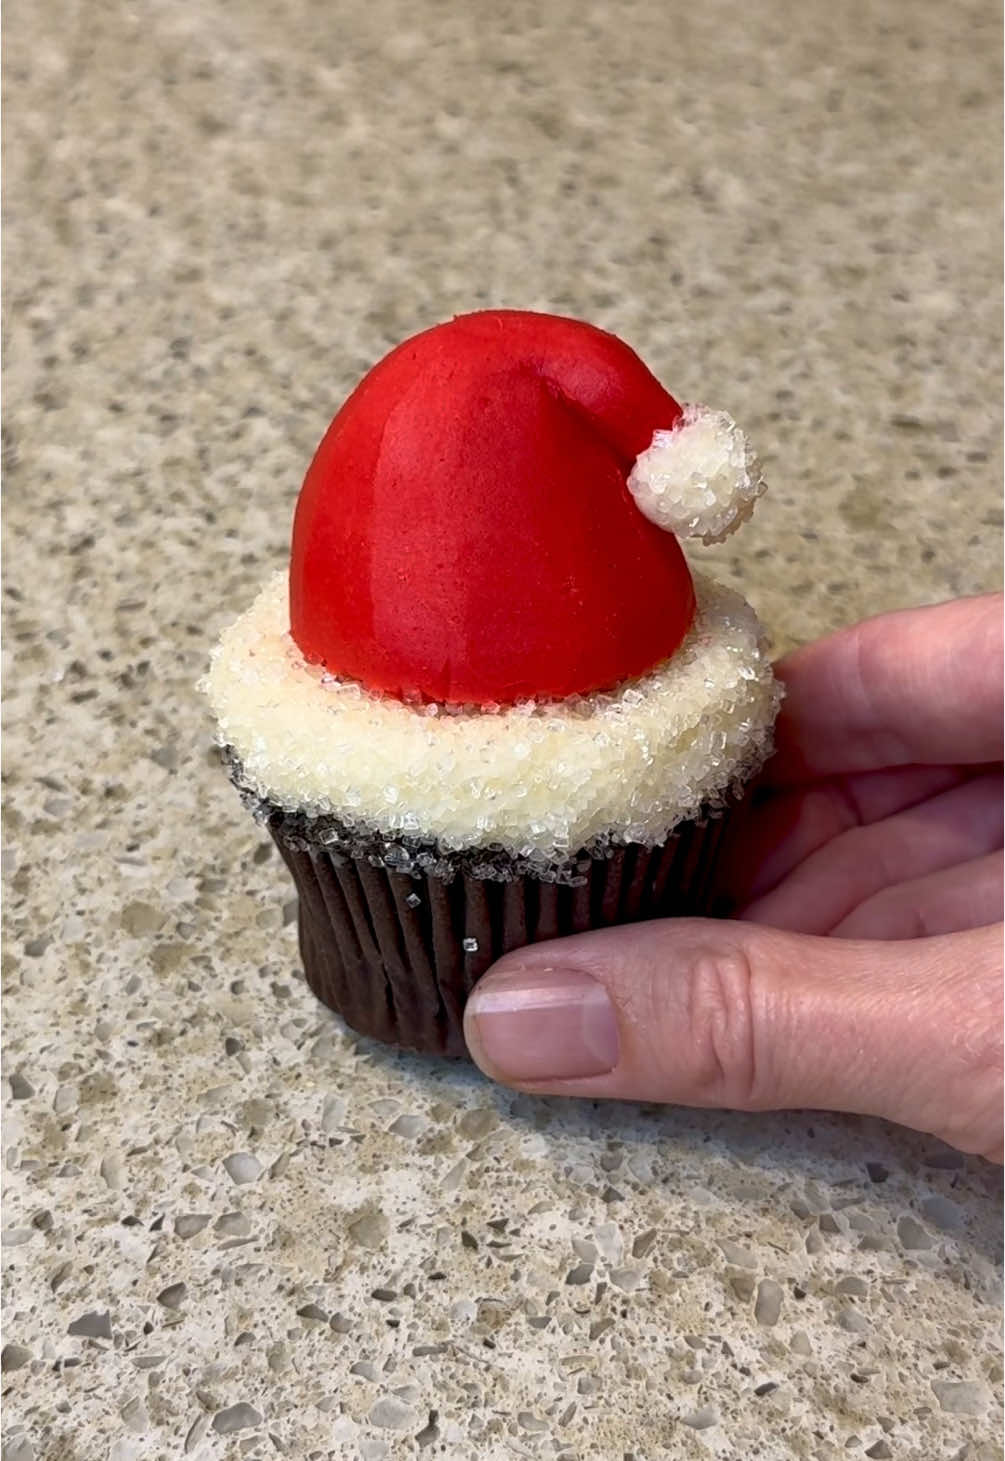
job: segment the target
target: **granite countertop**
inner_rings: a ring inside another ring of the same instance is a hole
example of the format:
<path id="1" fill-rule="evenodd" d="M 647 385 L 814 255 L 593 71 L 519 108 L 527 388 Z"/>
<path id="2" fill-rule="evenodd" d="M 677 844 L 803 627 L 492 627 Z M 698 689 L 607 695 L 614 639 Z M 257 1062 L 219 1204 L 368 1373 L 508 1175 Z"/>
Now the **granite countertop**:
<path id="1" fill-rule="evenodd" d="M 677 395 L 728 407 L 758 444 L 774 488 L 745 532 L 703 559 L 747 592 L 783 646 L 872 611 L 995 587 L 1000 579 L 998 13 L 985 3 L 685 5 L 363 0 L 171 5 L 49 0 L 7 16 L 6 777 L 3 1461 L 143 1461 L 158 1458 L 658 1458 L 1000 1458 L 1000 1183 L 995 1169 L 880 1123 L 807 1114 L 749 1117 L 514 1098 L 465 1068 L 398 1055 L 355 1038 L 311 999 L 298 970 L 291 887 L 263 832 L 244 814 L 211 752 L 212 728 L 194 687 L 214 636 L 284 559 L 295 492 L 314 445 L 346 389 L 396 339 L 455 311 L 503 303 L 585 315 L 627 337 Z"/>

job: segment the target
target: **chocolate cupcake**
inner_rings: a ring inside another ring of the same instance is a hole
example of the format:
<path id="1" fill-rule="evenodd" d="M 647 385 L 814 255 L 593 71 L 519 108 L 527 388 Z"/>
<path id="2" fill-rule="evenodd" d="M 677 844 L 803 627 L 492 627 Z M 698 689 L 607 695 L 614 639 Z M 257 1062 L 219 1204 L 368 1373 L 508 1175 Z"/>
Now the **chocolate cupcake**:
<path id="1" fill-rule="evenodd" d="M 268 826 L 298 886 L 301 953 L 310 987 L 359 1031 L 413 1048 L 462 1055 L 461 1015 L 467 994 L 490 963 L 511 948 L 560 934 L 651 917 L 706 912 L 723 815 L 768 755 L 779 696 L 754 613 L 736 594 L 689 570 L 675 535 L 719 541 L 750 513 L 764 482 L 740 432 L 725 414 L 676 404 L 626 344 L 584 323 L 512 310 L 457 317 L 402 344 L 369 373 L 336 416 L 308 471 L 295 516 L 290 574 L 277 575 L 217 646 L 205 683 L 234 780 L 252 809 Z"/>

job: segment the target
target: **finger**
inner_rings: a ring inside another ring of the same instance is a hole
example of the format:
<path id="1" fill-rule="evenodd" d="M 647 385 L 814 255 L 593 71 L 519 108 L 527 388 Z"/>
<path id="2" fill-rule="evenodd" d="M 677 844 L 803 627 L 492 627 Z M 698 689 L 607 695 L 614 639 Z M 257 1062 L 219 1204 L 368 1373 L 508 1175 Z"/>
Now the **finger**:
<path id="1" fill-rule="evenodd" d="M 877 943 L 809 937 L 743 923 L 681 919 L 603 930 L 532 947 L 507 956 L 478 983 L 466 1007 L 465 1034 L 473 1057 L 487 1074 L 522 1089 L 599 1098 L 628 1098 L 688 1105 L 756 1109 L 803 1107 L 843 1110 L 889 1117 L 985 1155 L 1001 1147 L 1001 931 L 986 929 L 903 943 Z"/>
<path id="2" fill-rule="evenodd" d="M 1002 846 L 1003 812 L 1000 777 L 980 777 L 881 821 L 851 829 L 809 855 L 777 887 L 742 910 L 744 919 L 798 932 L 827 933 L 877 893 L 896 884 L 904 884 L 984 855 Z M 894 932 L 874 936 L 898 937 Z"/>
<path id="3" fill-rule="evenodd" d="M 1003 864 L 1001 853 L 993 853 L 984 857 L 880 891 L 853 910 L 832 929 L 833 937 L 861 939 L 908 939 L 946 933 L 1000 922 L 1003 914 Z"/>
<path id="4" fill-rule="evenodd" d="M 959 785 L 973 774 L 970 768 L 913 766 L 850 775 L 813 784 L 755 792 L 742 814 L 729 818 L 720 859 L 721 886 L 738 906 L 767 893 L 810 855 L 853 827 L 868 825 Z"/>
<path id="5" fill-rule="evenodd" d="M 929 607 L 886 614 L 838 632 L 792 653 L 776 666 L 787 691 L 777 726 L 777 753 L 767 773 L 773 781 L 782 782 L 914 763 L 951 764 L 999 761 L 1002 741 L 1002 595 L 988 595 Z"/>

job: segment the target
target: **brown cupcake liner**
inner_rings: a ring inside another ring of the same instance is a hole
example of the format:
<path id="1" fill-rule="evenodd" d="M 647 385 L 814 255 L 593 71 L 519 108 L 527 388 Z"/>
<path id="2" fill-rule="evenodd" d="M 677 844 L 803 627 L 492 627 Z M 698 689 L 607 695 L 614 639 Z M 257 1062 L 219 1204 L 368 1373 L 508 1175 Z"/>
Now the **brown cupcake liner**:
<path id="1" fill-rule="evenodd" d="M 477 876 L 468 860 L 459 860 L 453 876 L 443 877 L 444 864 L 405 872 L 378 861 L 370 850 L 356 852 L 306 837 L 302 822 L 291 837 L 288 819 L 277 808 L 267 824 L 299 891 L 299 944 L 308 984 L 318 998 L 361 1034 L 419 1051 L 457 1057 L 466 1055 L 462 1029 L 463 1005 L 479 977 L 503 954 L 528 944 L 568 934 L 659 917 L 697 915 L 712 911 L 713 875 L 724 822 L 721 817 L 685 824 L 658 848 L 631 844 L 578 863 L 583 871 L 575 883 L 541 880 L 521 871 L 507 878 L 496 860 L 489 877 Z"/>

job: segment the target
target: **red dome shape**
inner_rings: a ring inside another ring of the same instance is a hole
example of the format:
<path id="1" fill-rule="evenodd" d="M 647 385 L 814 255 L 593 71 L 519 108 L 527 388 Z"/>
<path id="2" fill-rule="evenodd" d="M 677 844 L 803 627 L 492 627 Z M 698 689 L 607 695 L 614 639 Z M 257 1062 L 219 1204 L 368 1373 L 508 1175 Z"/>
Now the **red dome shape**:
<path id="1" fill-rule="evenodd" d="M 290 576 L 291 634 L 307 660 L 397 698 L 483 706 L 584 694 L 646 672 L 677 649 L 693 618 L 695 593 L 678 541 L 643 516 L 626 487 L 626 475 L 657 429 L 672 429 L 682 410 L 633 352 L 615 337 L 579 321 L 520 311 L 488 311 L 455 318 L 405 341 L 371 370 L 336 415 L 309 468 L 295 513 Z"/>

